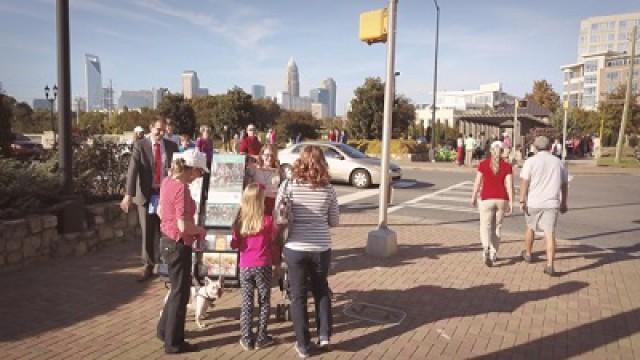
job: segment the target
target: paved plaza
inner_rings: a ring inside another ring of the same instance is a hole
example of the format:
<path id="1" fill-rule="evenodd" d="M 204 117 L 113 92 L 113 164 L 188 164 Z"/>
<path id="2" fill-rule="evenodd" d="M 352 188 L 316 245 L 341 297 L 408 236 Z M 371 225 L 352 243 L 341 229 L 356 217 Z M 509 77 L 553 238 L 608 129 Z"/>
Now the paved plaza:
<path id="1" fill-rule="evenodd" d="M 334 294 L 334 322 L 333 351 L 315 356 L 324 359 L 394 359 L 459 358 L 502 359 L 520 358 L 561 359 L 565 358 L 622 359 L 640 358 L 640 263 L 636 248 L 614 251 L 561 241 L 556 268 L 560 276 L 551 278 L 542 273 L 544 264 L 541 241 L 536 242 L 538 260 L 533 264 L 523 263 L 518 256 L 522 244 L 517 236 L 507 235 L 499 252 L 500 260 L 491 269 L 482 264 L 477 232 L 446 225 L 423 224 L 419 218 L 392 215 L 391 226 L 398 234 L 400 250 L 396 256 L 383 260 L 364 255 L 367 232 L 374 228 L 377 219 L 369 215 L 345 214 L 341 218 L 342 225 L 333 231 L 334 250 L 330 284 Z M 161 279 L 144 284 L 135 281 L 139 266 L 137 242 L 115 245 L 97 253 L 78 258 L 52 261 L 0 275 L 0 287 L 4 289 L 0 298 L 0 352 L 2 359 L 150 359 L 165 357 L 162 344 L 155 337 L 155 327 L 166 290 Z M 181 356 L 196 359 L 292 359 L 297 357 L 291 346 L 294 340 L 291 322 L 271 322 L 270 329 L 279 344 L 266 349 L 246 352 L 239 347 L 239 290 L 233 288 L 209 311 L 205 329 L 196 328 L 191 310 L 187 316 L 187 338 L 201 348 L 200 352 Z M 278 289 L 273 289 L 272 307 L 283 298 Z"/>

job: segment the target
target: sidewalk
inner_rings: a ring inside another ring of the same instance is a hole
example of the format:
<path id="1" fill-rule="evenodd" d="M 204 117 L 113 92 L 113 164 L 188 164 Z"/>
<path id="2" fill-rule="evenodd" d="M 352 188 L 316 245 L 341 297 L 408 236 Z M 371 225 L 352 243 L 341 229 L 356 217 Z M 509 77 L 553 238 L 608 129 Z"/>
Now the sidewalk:
<path id="1" fill-rule="evenodd" d="M 572 175 L 625 175 L 640 176 L 640 169 L 636 168 L 616 168 L 596 166 L 595 160 L 568 160 L 567 165 Z M 415 170 L 438 171 L 469 173 L 475 173 L 477 165 L 472 168 L 463 166 L 461 167 L 451 162 L 422 162 L 400 161 L 393 160 L 397 164 L 404 170 Z"/>
<path id="2" fill-rule="evenodd" d="M 334 350 L 317 358 L 330 359 L 526 358 L 530 359 L 591 358 L 640 359 L 640 256 L 627 252 L 614 253 L 582 245 L 561 243 L 556 268 L 560 276 L 551 278 L 543 274 L 544 260 L 527 265 L 519 260 L 520 240 L 508 236 L 499 252 L 500 259 L 496 267 L 488 268 L 482 263 L 477 233 L 449 226 L 416 224 L 416 218 L 391 217 L 391 228 L 398 233 L 400 252 L 390 259 L 380 260 L 364 255 L 367 233 L 375 227 L 376 219 L 369 216 L 348 214 L 342 217 L 342 225 L 333 232 L 334 249 L 330 284 L 334 293 Z M 118 245 L 86 257 L 47 262 L 12 274 L 0 274 L 0 353 L 3 359 L 145 359 L 164 358 L 162 345 L 155 337 L 155 326 L 166 290 L 160 279 L 143 285 L 136 282 L 139 245 L 131 243 Z M 272 323 L 269 328 L 280 345 L 251 352 L 243 352 L 239 345 L 239 291 L 233 288 L 209 312 L 206 329 L 195 328 L 192 310 L 187 313 L 187 338 L 202 350 L 184 357 L 194 359 L 295 359 L 291 322 Z M 364 307 L 363 303 L 386 307 L 406 313 L 407 317 L 395 326 L 396 314 Z M 378 323 L 346 316 L 344 312 L 352 303 L 360 317 L 374 319 Z M 281 292 L 273 290 L 272 307 L 280 300 Z M 537 241 L 536 248 L 540 255 L 543 245 Z"/>

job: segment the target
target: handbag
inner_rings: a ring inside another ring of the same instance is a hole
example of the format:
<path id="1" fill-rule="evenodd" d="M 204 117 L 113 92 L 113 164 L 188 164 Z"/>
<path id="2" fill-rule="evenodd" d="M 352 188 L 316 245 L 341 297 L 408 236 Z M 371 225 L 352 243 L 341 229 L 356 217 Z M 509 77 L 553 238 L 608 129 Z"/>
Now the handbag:
<path id="1" fill-rule="evenodd" d="M 285 227 L 289 226 L 293 221 L 292 202 L 293 198 L 291 190 L 289 185 L 291 180 L 286 179 L 280 187 L 278 191 L 277 202 L 274 208 L 274 214 L 275 222 L 278 226 Z"/>

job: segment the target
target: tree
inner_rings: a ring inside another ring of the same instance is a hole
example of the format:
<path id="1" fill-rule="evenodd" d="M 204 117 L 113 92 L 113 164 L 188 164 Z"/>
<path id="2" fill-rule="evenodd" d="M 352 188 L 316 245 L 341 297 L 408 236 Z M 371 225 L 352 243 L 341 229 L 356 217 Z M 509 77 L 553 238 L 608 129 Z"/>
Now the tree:
<path id="1" fill-rule="evenodd" d="M 310 112 L 282 111 L 276 123 L 276 127 L 278 142 L 285 143 L 290 139 L 295 139 L 300 134 L 303 139 L 317 139 L 319 136 L 318 130 L 320 125 Z"/>
<path id="2" fill-rule="evenodd" d="M 196 123 L 195 111 L 189 101 L 184 99 L 181 94 L 169 94 L 164 97 L 162 101 L 158 106 L 158 113 L 172 120 L 175 125 L 175 132 L 178 134 L 187 134 L 191 135 L 195 133 Z"/>
<path id="3" fill-rule="evenodd" d="M 11 120 L 13 116 L 13 108 L 12 104 L 16 101 L 10 97 L 0 93 L 0 155 L 6 156 L 10 156 L 12 152 L 11 149 L 11 143 L 13 140 L 13 135 L 11 127 Z"/>
<path id="4" fill-rule="evenodd" d="M 128 111 L 128 109 L 124 109 L 124 110 L 114 116 L 108 126 L 109 132 L 114 133 L 122 133 L 125 131 L 133 131 L 134 128 L 139 125 L 146 127 L 147 123 L 143 123 L 141 113 L 137 111 Z"/>
<path id="5" fill-rule="evenodd" d="M 537 80 L 533 82 L 532 94 L 526 94 L 524 98 L 530 98 L 553 113 L 560 107 L 560 98 L 558 94 L 554 91 L 552 85 L 545 80 Z"/>
<path id="6" fill-rule="evenodd" d="M 599 115 L 604 118 L 603 135 L 602 142 L 603 146 L 611 146 L 615 144 L 617 140 L 621 123 L 626 89 L 625 85 L 621 85 L 608 95 L 606 99 L 599 102 L 598 109 Z M 638 133 L 640 130 L 640 105 L 636 102 L 632 101 L 629 120 L 626 125 L 625 133 Z M 637 98 L 640 94 L 636 93 L 632 98 Z M 598 124 L 598 130 L 594 133 L 599 133 L 599 121 Z"/>
<path id="7" fill-rule="evenodd" d="M 348 112 L 348 118 L 351 124 L 352 134 L 355 138 L 368 139 L 378 139 L 382 138 L 382 131 L 384 111 L 384 84 L 380 78 L 367 78 L 364 84 L 355 90 L 355 96 L 351 103 L 351 111 Z M 396 97 L 392 115 L 392 127 L 395 136 L 406 132 L 410 124 L 415 121 L 415 107 L 410 103 L 408 98 L 401 95 Z"/>
<path id="8" fill-rule="evenodd" d="M 79 128 L 84 130 L 88 134 L 104 134 L 107 127 L 107 114 L 100 112 L 92 111 L 90 112 L 85 112 L 81 114 L 78 126 Z"/>
<path id="9" fill-rule="evenodd" d="M 252 118 L 252 123 L 257 124 L 255 125 L 264 129 L 268 128 L 273 127 L 281 113 L 281 109 L 279 105 L 274 101 L 267 98 L 259 99 L 253 101 Z"/>

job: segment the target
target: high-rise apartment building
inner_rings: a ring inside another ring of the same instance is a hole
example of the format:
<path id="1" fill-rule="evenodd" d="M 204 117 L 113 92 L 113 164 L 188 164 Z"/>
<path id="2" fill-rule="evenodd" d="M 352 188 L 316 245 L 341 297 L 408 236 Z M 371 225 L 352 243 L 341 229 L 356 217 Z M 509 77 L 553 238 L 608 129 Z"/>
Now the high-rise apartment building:
<path id="1" fill-rule="evenodd" d="M 252 97 L 254 100 L 257 99 L 261 99 L 265 98 L 266 94 L 266 90 L 264 85 L 252 85 L 251 92 Z"/>
<path id="2" fill-rule="evenodd" d="M 327 78 L 327 79 L 323 81 L 323 87 L 328 90 L 328 95 L 329 99 L 328 106 L 329 117 L 336 117 L 336 82 L 331 78 Z"/>
<path id="3" fill-rule="evenodd" d="M 183 97 L 186 99 L 191 99 L 197 96 L 199 87 L 199 80 L 196 72 L 188 70 L 183 72 L 182 77 L 182 81 Z"/>
<path id="4" fill-rule="evenodd" d="M 287 69 L 287 90 L 289 94 L 293 97 L 300 97 L 300 92 L 299 75 L 298 68 L 292 56 L 288 62 Z"/>
<path id="5" fill-rule="evenodd" d="M 582 20 L 580 24 L 580 33 L 578 43 L 578 57 L 576 63 L 565 65 L 560 68 L 564 72 L 563 91 L 563 100 L 568 100 L 571 107 L 576 107 L 588 110 L 596 110 L 599 102 L 605 99 L 615 88 L 626 83 L 628 72 L 626 68 L 630 60 L 631 33 L 634 26 L 639 26 L 638 36 L 640 40 L 640 12 L 632 13 L 594 17 Z M 636 41 L 636 56 L 635 63 L 638 64 L 638 56 L 640 52 L 640 41 Z M 634 79 L 638 79 L 638 70 L 634 70 Z"/>
<path id="6" fill-rule="evenodd" d="M 97 55 L 85 54 L 85 71 L 86 89 L 87 111 L 98 110 L 103 109 L 104 101 L 102 83 L 102 75 L 100 61 Z"/>
<path id="7" fill-rule="evenodd" d="M 153 88 L 152 91 L 152 109 L 157 109 L 159 104 L 161 103 L 165 95 L 168 91 L 168 89 L 166 88 Z"/>
<path id="8" fill-rule="evenodd" d="M 327 105 L 327 109 L 329 107 L 330 101 L 329 96 L 329 92 L 327 89 L 323 88 L 315 88 L 317 89 L 312 89 L 310 92 L 310 96 L 311 100 L 315 103 L 321 103 Z"/>
<path id="9" fill-rule="evenodd" d="M 125 106 L 129 109 L 140 109 L 144 107 L 151 108 L 153 105 L 154 96 L 153 98 L 153 91 L 146 90 L 132 91 L 123 90 L 119 98 L 118 103 L 118 108 L 122 110 Z"/>

